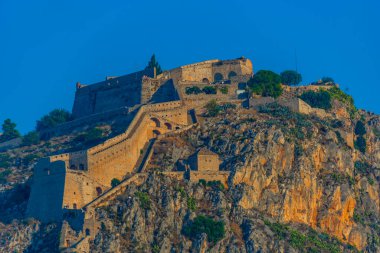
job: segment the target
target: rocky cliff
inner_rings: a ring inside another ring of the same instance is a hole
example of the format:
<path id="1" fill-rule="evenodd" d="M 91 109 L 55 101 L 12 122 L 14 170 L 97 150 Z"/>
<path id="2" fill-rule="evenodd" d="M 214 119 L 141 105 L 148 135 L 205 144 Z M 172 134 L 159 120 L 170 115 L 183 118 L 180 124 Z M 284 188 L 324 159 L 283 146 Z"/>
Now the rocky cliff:
<path id="1" fill-rule="evenodd" d="M 214 117 L 200 117 L 198 126 L 174 136 L 164 138 L 157 142 L 148 170 L 148 180 L 139 187 L 132 185 L 121 195 L 106 206 L 98 209 L 96 215 L 100 230 L 91 243 L 91 252 L 358 252 L 380 252 L 380 187 L 380 117 L 360 110 L 352 117 L 343 110 L 336 110 L 342 117 L 321 118 L 298 114 L 276 104 L 268 104 L 257 110 L 229 109 Z M 222 161 L 221 170 L 231 171 L 227 187 L 211 179 L 197 182 L 171 179 L 160 172 L 181 169 L 193 152 L 202 147 L 206 147 L 219 155 Z M 43 226 L 33 220 L 26 223 L 17 222 L 6 226 L 8 232 L 1 235 L 3 243 L 2 249 L 16 250 L 52 249 L 52 239 L 47 243 L 46 238 L 56 238 L 55 225 Z M 365 139 L 365 151 L 358 141 L 359 136 Z M 357 130 L 358 122 L 362 122 L 365 129 Z"/>

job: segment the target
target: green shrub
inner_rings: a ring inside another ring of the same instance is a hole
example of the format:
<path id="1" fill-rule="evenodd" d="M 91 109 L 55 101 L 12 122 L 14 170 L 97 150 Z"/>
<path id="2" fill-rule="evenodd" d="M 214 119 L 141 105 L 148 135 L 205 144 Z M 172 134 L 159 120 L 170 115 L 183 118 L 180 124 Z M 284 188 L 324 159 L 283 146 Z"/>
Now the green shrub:
<path id="1" fill-rule="evenodd" d="M 199 184 L 200 184 L 204 186 L 206 186 L 206 182 L 207 183 L 205 179 L 201 179 L 199 180 Z"/>
<path id="2" fill-rule="evenodd" d="M 286 70 L 288 71 L 284 71 L 280 74 L 281 78 L 281 82 L 286 85 L 295 85 L 299 84 L 302 80 L 302 76 L 297 71 L 291 70 Z"/>
<path id="3" fill-rule="evenodd" d="M 277 74 L 271 71 L 264 70 L 260 70 L 248 81 L 248 85 L 254 94 L 261 95 L 265 97 L 272 97 L 276 98 L 280 96 L 281 95 L 283 90 L 281 86 L 281 77 Z"/>
<path id="4" fill-rule="evenodd" d="M 185 93 L 188 95 L 193 94 L 198 94 L 202 93 L 202 91 L 199 87 L 195 86 L 191 87 L 186 87 Z"/>
<path id="5" fill-rule="evenodd" d="M 264 220 L 265 225 L 269 227 L 276 235 L 277 237 L 281 239 L 285 239 L 288 231 L 288 227 L 280 223 L 274 222 L 276 223 L 272 223 L 267 220 Z"/>
<path id="6" fill-rule="evenodd" d="M 326 84 L 327 83 L 334 83 L 334 79 L 330 77 L 323 77 L 322 76 L 321 81 Z"/>
<path id="7" fill-rule="evenodd" d="M 0 184 L 3 184 L 7 182 L 7 177 L 11 174 L 11 170 L 9 169 L 7 169 L 1 172 L 0 173 Z"/>
<path id="8" fill-rule="evenodd" d="M 366 130 L 365 125 L 363 122 L 364 121 L 359 120 L 359 122 L 358 120 L 355 126 L 355 134 L 358 135 L 362 135 L 366 134 Z"/>
<path id="9" fill-rule="evenodd" d="M 185 198 L 187 194 L 186 193 L 185 189 L 181 186 L 176 186 L 175 189 L 176 191 L 180 192 L 180 196 L 183 198 Z"/>
<path id="10" fill-rule="evenodd" d="M 85 145 L 92 145 L 96 144 L 103 139 L 103 130 L 95 127 L 96 128 L 92 128 L 85 133 L 77 136 L 74 140 L 76 142 L 80 142 L 84 144 Z"/>
<path id="11" fill-rule="evenodd" d="M 140 205 L 140 207 L 146 210 L 149 210 L 151 207 L 151 202 L 150 198 L 148 194 L 144 192 L 137 191 L 135 194 L 135 196 L 139 199 Z"/>
<path id="12" fill-rule="evenodd" d="M 209 181 L 207 182 L 207 186 L 217 190 L 222 190 L 224 189 L 224 185 L 222 184 L 220 180 L 212 180 L 214 181 Z"/>
<path id="13" fill-rule="evenodd" d="M 218 115 L 221 109 L 220 108 L 216 101 L 217 100 L 212 100 L 205 105 L 206 112 L 207 110 L 207 115 L 211 117 L 214 117 Z"/>
<path id="14" fill-rule="evenodd" d="M 290 238 L 289 242 L 294 248 L 298 249 L 302 249 L 305 245 L 307 239 L 306 236 L 295 230 L 292 230 L 290 233 Z"/>
<path id="15" fill-rule="evenodd" d="M 111 181 L 111 184 L 112 188 L 115 187 L 121 183 L 121 181 L 119 179 L 115 178 L 114 177 Z"/>
<path id="16" fill-rule="evenodd" d="M 36 130 L 39 131 L 55 127 L 60 124 L 70 121 L 72 119 L 71 114 L 67 111 L 63 109 L 55 109 L 48 114 L 44 116 L 39 120 L 37 121 Z"/>
<path id="17" fill-rule="evenodd" d="M 29 166 L 33 161 L 34 163 L 37 159 L 41 158 L 41 156 L 37 154 L 29 154 L 23 158 L 22 162 L 25 166 Z"/>
<path id="18" fill-rule="evenodd" d="M 0 142 L 4 142 L 16 138 L 20 137 L 20 133 L 16 129 L 16 124 L 11 121 L 10 119 L 5 119 L 2 125 L 3 134 L 0 137 Z"/>
<path id="19" fill-rule="evenodd" d="M 353 100 L 352 96 L 351 96 L 347 94 L 337 87 L 333 87 L 327 90 L 327 91 L 330 95 L 332 99 L 335 99 L 341 102 L 346 105 L 351 117 L 353 117 L 357 110 L 354 104 L 354 100 Z"/>
<path id="20" fill-rule="evenodd" d="M 0 154 L 0 168 L 9 168 L 11 164 L 11 159 L 9 155 L 5 154 Z"/>
<path id="21" fill-rule="evenodd" d="M 360 161 L 356 161 L 354 164 L 355 171 L 360 174 L 362 174 L 366 175 L 370 173 L 371 173 L 371 167 L 368 163 Z"/>
<path id="22" fill-rule="evenodd" d="M 192 239 L 196 239 L 197 237 L 203 233 L 206 233 L 208 241 L 211 242 L 215 243 L 221 240 L 225 235 L 225 226 L 224 222 L 220 221 L 214 221 L 211 217 L 207 217 L 202 215 L 198 215 L 189 225 L 183 227 L 183 234 L 188 237 Z"/>
<path id="23" fill-rule="evenodd" d="M 364 137 L 362 136 L 358 136 L 354 144 L 355 148 L 364 154 L 366 151 L 366 141 Z"/>
<path id="24" fill-rule="evenodd" d="M 40 140 L 40 136 L 38 132 L 36 131 L 32 131 L 23 136 L 22 141 L 22 145 L 24 146 L 28 146 L 35 145 L 39 144 Z"/>
<path id="25" fill-rule="evenodd" d="M 321 90 L 317 92 L 313 91 L 307 91 L 303 93 L 300 97 L 300 98 L 312 107 L 324 109 L 329 109 L 332 107 L 331 102 L 331 98 L 330 94 L 326 91 Z"/>
<path id="26" fill-rule="evenodd" d="M 219 91 L 220 90 L 222 94 L 228 94 L 228 87 L 226 86 L 222 87 L 220 87 Z"/>
<path id="27" fill-rule="evenodd" d="M 192 197 L 188 197 L 187 201 L 187 205 L 188 209 L 192 210 L 190 211 L 195 211 L 196 209 L 196 200 L 193 198 Z"/>
<path id="28" fill-rule="evenodd" d="M 201 90 L 206 94 L 217 94 L 217 89 L 215 87 L 211 86 L 206 86 Z"/>

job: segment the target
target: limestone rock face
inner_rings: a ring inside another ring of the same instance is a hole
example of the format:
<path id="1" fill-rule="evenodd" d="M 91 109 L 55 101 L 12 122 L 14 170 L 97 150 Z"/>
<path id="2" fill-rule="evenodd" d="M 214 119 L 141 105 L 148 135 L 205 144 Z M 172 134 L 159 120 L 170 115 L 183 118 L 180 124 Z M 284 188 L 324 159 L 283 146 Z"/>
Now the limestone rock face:
<path id="1" fill-rule="evenodd" d="M 233 114 L 227 115 L 223 120 L 213 119 L 208 119 L 198 135 L 203 136 L 210 134 L 211 138 L 203 139 L 203 143 L 219 153 L 224 159 L 224 169 L 233 171 L 230 177 L 230 188 L 241 187 L 242 191 L 238 199 L 238 205 L 247 210 L 255 209 L 283 223 L 296 223 L 305 224 L 312 228 L 336 237 L 343 242 L 353 245 L 359 249 L 367 249 L 374 248 L 374 241 L 378 240 L 380 207 L 379 202 L 380 195 L 379 190 L 379 138 L 374 135 L 370 126 L 367 131 L 367 151 L 364 155 L 353 147 L 353 132 L 354 124 L 345 128 L 335 128 L 331 126 L 327 119 L 323 120 L 294 115 L 283 115 L 272 117 L 275 112 L 271 111 L 251 117 Z M 284 118 L 292 117 L 293 123 L 286 123 Z M 366 164 L 367 168 L 360 170 L 360 164 Z M 198 136 L 195 132 L 191 136 Z"/>

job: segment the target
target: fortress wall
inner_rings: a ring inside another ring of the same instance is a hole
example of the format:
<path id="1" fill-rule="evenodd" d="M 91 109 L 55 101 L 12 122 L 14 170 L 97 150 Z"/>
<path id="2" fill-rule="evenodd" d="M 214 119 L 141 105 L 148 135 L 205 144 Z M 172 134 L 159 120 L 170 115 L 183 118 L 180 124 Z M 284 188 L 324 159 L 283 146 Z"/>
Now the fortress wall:
<path id="1" fill-rule="evenodd" d="M 215 100 L 219 102 L 230 102 L 234 100 L 238 100 L 237 89 L 238 91 L 238 84 L 236 83 L 230 85 L 228 84 L 219 85 L 201 84 L 190 84 L 180 83 L 180 92 L 183 100 L 187 108 L 197 108 L 202 107 L 211 100 Z M 203 94 L 205 93 L 199 94 L 186 94 L 186 87 L 196 86 L 202 89 L 206 86 L 213 86 L 217 87 L 217 94 Z M 228 93 L 224 94 L 218 89 L 222 87 L 228 87 Z"/>
<path id="2" fill-rule="evenodd" d="M 87 152 L 85 151 L 79 151 L 77 152 L 73 152 L 69 154 L 69 168 L 84 170 L 86 170 L 88 169 Z"/>
<path id="3" fill-rule="evenodd" d="M 253 67 L 252 62 L 248 59 L 238 59 L 234 60 L 229 60 L 217 62 L 212 64 L 212 76 L 213 76 L 212 80 L 214 80 L 214 76 L 217 72 L 223 75 L 223 79 L 229 79 L 229 73 L 233 71 L 234 72 L 239 76 L 246 75 L 252 75 L 253 73 Z"/>
<path id="4" fill-rule="evenodd" d="M 149 69 L 103 81 L 98 83 L 86 86 L 80 86 L 76 91 L 73 109 L 73 114 L 74 118 L 78 118 L 115 109 L 122 107 L 131 107 L 140 103 L 141 97 L 142 80 L 143 76 L 153 77 L 153 69 Z"/>
<path id="5" fill-rule="evenodd" d="M 66 166 L 64 161 L 56 161 L 51 163 L 49 158 L 43 158 L 34 166 L 34 174 L 31 192 L 27 208 L 27 216 L 36 218 L 44 222 L 57 221 L 62 218 L 62 204 L 66 173 Z"/>
<path id="6" fill-rule="evenodd" d="M 105 185 L 110 186 L 111 180 L 114 178 L 122 179 L 128 172 L 132 172 L 140 155 L 140 153 L 149 139 L 153 138 L 153 123 L 145 113 L 140 120 L 138 127 L 134 129 L 133 133 L 130 138 L 124 140 L 112 147 L 91 155 L 89 157 L 90 168 L 89 173 L 93 178 Z M 164 129 L 160 129 L 161 133 L 165 131 Z"/>
<path id="7" fill-rule="evenodd" d="M 183 171 L 179 172 L 175 171 L 176 172 L 169 171 L 171 172 L 159 172 L 162 173 L 164 176 L 169 177 L 176 180 L 183 180 L 184 178 L 184 173 Z"/>
<path id="8" fill-rule="evenodd" d="M 171 110 L 155 112 L 155 114 L 160 115 L 158 116 L 163 117 L 169 121 L 180 125 L 187 125 L 188 123 L 187 109 L 183 107 L 181 108 Z M 174 129 L 174 126 L 173 127 Z"/>
<path id="9" fill-rule="evenodd" d="M 228 179 L 230 172 L 228 171 L 190 171 L 190 181 L 195 182 L 199 182 L 200 179 L 203 179 L 207 181 L 219 181 L 226 187 L 228 187 Z"/>
<path id="10" fill-rule="evenodd" d="M 98 183 L 87 176 L 87 172 L 82 172 L 70 170 L 67 170 L 65 184 L 64 188 L 63 207 L 70 209 L 79 209 L 97 197 L 97 192 L 96 188 L 98 187 L 104 192 L 108 187 Z"/>
<path id="11" fill-rule="evenodd" d="M 193 81 L 201 81 L 205 78 L 206 78 L 211 82 L 214 80 L 212 67 L 212 63 L 210 62 L 206 62 L 202 63 L 189 65 L 182 67 L 182 80 Z"/>

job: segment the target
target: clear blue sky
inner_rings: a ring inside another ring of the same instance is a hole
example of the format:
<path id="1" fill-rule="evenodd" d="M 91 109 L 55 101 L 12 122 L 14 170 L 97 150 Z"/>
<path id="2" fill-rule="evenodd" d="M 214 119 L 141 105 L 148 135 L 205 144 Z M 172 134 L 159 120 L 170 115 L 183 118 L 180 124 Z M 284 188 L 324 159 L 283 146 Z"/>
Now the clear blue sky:
<path id="1" fill-rule="evenodd" d="M 164 69 L 213 58 L 225 59 L 245 56 L 253 60 L 255 70 L 268 69 L 278 72 L 295 67 L 295 50 L 297 50 L 299 71 L 303 74 L 305 84 L 325 76 L 331 76 L 353 95 L 357 106 L 380 114 L 380 23 L 379 19 L 380 1 L 376 0 L 328 0 L 311 1 L 299 0 L 250 0 L 240 1 L 214 0 L 168 1 L 164 0 L 148 1 L 70 1 L 26 1 L 0 0 L 0 122 L 9 117 L 18 124 L 18 128 L 24 133 L 34 128 L 36 120 L 54 108 L 72 109 L 76 81 L 88 84 L 102 80 L 108 75 L 120 75 L 144 68 L 153 51 Z"/>

